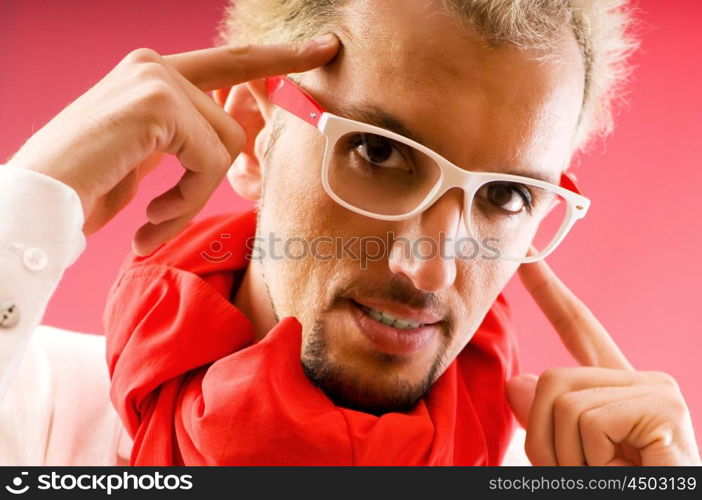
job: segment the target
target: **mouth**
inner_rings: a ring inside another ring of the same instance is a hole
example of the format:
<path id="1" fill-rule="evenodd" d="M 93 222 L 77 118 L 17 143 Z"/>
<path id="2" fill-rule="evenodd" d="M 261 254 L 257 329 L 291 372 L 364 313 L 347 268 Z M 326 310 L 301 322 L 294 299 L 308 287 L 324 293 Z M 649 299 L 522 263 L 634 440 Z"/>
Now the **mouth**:
<path id="1" fill-rule="evenodd" d="M 426 314 L 407 314 L 403 317 L 393 311 L 394 315 L 387 311 L 378 307 L 373 307 L 348 298 L 354 319 L 359 329 L 373 345 L 376 349 L 387 354 L 402 356 L 408 356 L 428 346 L 439 335 L 440 329 L 439 321 L 433 321 L 434 317 Z"/>

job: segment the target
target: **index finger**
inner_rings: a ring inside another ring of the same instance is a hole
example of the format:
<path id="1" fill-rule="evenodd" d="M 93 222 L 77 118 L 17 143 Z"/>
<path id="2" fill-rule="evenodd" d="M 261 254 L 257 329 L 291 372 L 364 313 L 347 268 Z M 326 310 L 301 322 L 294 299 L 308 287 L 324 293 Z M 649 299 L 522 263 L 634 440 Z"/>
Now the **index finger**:
<path id="1" fill-rule="evenodd" d="M 633 370 L 632 366 L 604 327 L 587 307 L 558 277 L 543 259 L 530 264 L 522 264 L 519 269 L 520 278 L 524 285 L 556 330 L 567 349 L 581 365 Z"/>
<path id="2" fill-rule="evenodd" d="M 327 63 L 335 56 L 339 48 L 339 40 L 334 35 L 313 40 L 283 44 L 228 46 L 217 47 L 164 56 L 164 60 L 200 89 L 206 91 L 229 87 L 251 80 L 271 76 L 308 71 Z"/>

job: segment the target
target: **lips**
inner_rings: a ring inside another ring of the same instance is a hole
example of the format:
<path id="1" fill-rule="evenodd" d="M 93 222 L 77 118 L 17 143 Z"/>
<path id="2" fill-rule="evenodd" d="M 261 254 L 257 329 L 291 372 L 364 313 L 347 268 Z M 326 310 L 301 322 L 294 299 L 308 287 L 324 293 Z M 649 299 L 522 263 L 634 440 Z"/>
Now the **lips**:
<path id="1" fill-rule="evenodd" d="M 375 320 L 396 328 L 400 329 L 417 328 L 426 325 L 423 323 L 415 322 L 407 318 L 397 318 L 384 311 L 371 308 L 365 306 L 361 306 L 364 311 Z"/>
<path id="2" fill-rule="evenodd" d="M 395 302 L 380 301 L 375 299 L 363 298 L 357 298 L 353 297 L 352 301 L 367 308 L 375 310 L 384 314 L 384 315 L 410 322 L 424 324 L 430 324 L 438 322 L 442 319 L 442 315 L 427 309 L 415 309 L 403 304 Z"/>
<path id="3" fill-rule="evenodd" d="M 434 321 L 429 322 L 417 321 L 420 317 L 427 320 L 436 317 L 429 314 L 419 314 L 415 312 L 404 317 L 400 316 L 385 316 L 385 311 L 372 308 L 355 300 L 350 299 L 351 311 L 358 328 L 373 345 L 377 349 L 388 354 L 402 356 L 407 356 L 421 350 L 429 345 L 439 333 L 439 325 Z"/>

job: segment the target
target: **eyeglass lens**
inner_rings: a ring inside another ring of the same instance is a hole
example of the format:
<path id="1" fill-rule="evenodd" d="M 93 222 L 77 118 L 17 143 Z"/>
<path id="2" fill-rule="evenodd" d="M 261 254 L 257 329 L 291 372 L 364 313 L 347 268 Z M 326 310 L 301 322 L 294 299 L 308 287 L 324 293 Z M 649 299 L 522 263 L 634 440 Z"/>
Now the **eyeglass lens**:
<path id="1" fill-rule="evenodd" d="M 327 180 L 334 193 L 347 203 L 362 210 L 383 216 L 394 216 L 407 214 L 417 208 L 441 180 L 441 168 L 433 159 L 411 146 L 380 135 L 361 132 L 353 132 L 339 137 L 327 152 Z M 540 252 L 548 248 L 557 236 L 567 217 L 567 203 L 553 191 L 525 183 L 491 181 L 481 186 L 476 192 L 468 209 L 469 217 L 465 218 L 470 234 L 485 248 L 496 250 L 504 257 L 520 258 L 525 256 L 530 243 Z"/>

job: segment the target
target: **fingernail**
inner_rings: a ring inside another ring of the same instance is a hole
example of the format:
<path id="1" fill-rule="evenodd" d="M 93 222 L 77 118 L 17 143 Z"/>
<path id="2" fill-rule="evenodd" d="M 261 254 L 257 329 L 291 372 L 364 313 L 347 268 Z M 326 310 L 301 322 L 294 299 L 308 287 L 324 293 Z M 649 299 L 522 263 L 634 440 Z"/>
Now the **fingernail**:
<path id="1" fill-rule="evenodd" d="M 335 37 L 332 33 L 329 33 L 322 35 L 313 39 L 313 42 L 319 45 L 328 45 L 332 43 L 334 41 Z"/>

